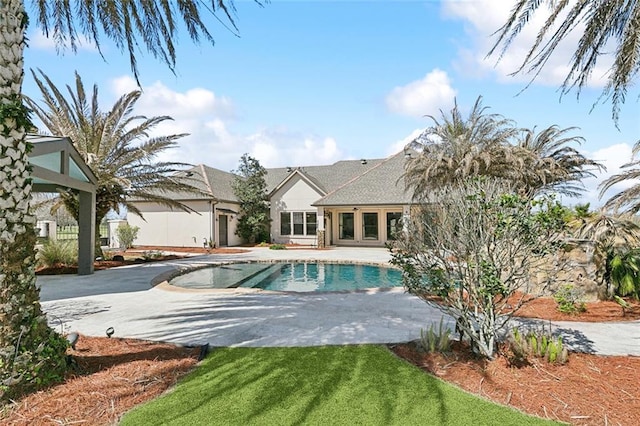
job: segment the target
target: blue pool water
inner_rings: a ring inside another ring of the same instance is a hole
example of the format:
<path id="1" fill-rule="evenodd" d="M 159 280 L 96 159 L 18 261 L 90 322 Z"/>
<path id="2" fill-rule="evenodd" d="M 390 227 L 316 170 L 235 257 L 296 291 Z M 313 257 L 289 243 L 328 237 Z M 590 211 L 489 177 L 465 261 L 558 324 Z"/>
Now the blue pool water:
<path id="1" fill-rule="evenodd" d="M 401 271 L 395 269 L 369 265 L 343 264 L 304 262 L 279 263 L 241 263 L 217 266 L 196 270 L 172 279 L 169 284 L 180 287 L 201 289 L 242 287 L 278 291 L 315 292 L 348 291 L 371 288 L 402 287 Z"/>

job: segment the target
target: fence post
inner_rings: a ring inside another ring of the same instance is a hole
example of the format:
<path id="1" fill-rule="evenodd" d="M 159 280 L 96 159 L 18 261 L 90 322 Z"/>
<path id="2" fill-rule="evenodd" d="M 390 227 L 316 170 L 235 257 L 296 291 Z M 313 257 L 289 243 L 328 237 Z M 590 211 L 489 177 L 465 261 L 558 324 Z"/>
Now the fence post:
<path id="1" fill-rule="evenodd" d="M 108 225 L 108 229 L 109 247 L 112 248 L 120 249 L 121 245 L 119 240 L 117 236 L 117 228 L 122 224 L 126 224 L 127 220 L 116 219 L 112 220 L 107 220 Z"/>
<path id="2" fill-rule="evenodd" d="M 57 225 L 56 221 L 50 220 L 42 220 L 38 221 L 36 226 L 39 230 L 38 232 L 38 236 L 50 240 L 56 240 L 57 232 Z"/>

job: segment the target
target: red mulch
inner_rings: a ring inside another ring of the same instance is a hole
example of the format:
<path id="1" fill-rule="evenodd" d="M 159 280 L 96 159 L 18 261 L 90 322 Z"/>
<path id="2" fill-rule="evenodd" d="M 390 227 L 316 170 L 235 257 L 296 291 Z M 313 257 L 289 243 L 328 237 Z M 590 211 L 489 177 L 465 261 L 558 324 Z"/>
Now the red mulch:
<path id="1" fill-rule="evenodd" d="M 188 257 L 173 254 L 154 256 L 148 256 L 145 260 L 144 255 L 153 252 L 163 252 L 209 254 L 233 254 L 246 253 L 247 250 L 232 248 L 221 248 L 211 249 L 199 247 L 167 247 L 145 246 L 137 246 L 124 252 L 109 252 L 110 257 L 116 255 L 120 255 L 124 257 L 125 261 L 100 260 L 94 262 L 94 270 L 101 270 L 121 266 L 153 262 L 181 259 Z M 40 267 L 36 269 L 36 275 L 43 275 L 77 274 L 77 265 L 69 265 L 60 264 L 48 267 Z"/>
<path id="2" fill-rule="evenodd" d="M 578 425 L 640 425 L 640 357 L 602 356 L 572 353 L 566 365 L 552 365 L 540 360 L 532 359 L 530 365 L 522 367 L 511 366 L 505 357 L 500 356 L 491 361 L 474 358 L 464 345 L 456 343 L 449 354 L 428 354 L 418 351 L 414 343 L 389 345 L 394 353 L 430 373 L 473 393 L 501 404 L 509 405 L 533 415 Z M 78 370 L 70 375 L 64 383 L 28 396 L 0 410 L 0 423 L 10 425 L 90 424 L 94 425 L 113 424 L 124 413 L 136 405 L 154 398 L 174 385 L 180 377 L 195 366 L 198 351 L 162 344 L 123 339 L 92 338 L 81 336 L 76 351 L 69 351 L 78 359 Z M 623 321 L 640 319 L 640 302 L 627 299 L 631 307 L 625 310 L 614 302 L 600 302 L 586 303 L 587 311 L 576 316 L 559 313 L 553 298 L 539 298 L 526 304 L 520 313 L 523 316 L 566 321 Z"/>
<path id="3" fill-rule="evenodd" d="M 640 319 L 640 301 L 629 298 L 624 299 L 630 307 L 624 308 L 614 301 L 598 301 L 585 303 L 586 311 L 574 314 L 566 314 L 558 311 L 557 304 L 553 298 L 549 297 L 541 297 L 526 303 L 517 313 L 517 316 L 531 318 L 541 318 L 553 321 L 605 322 L 608 321 L 631 321 Z"/>
<path id="4" fill-rule="evenodd" d="M 457 344 L 450 354 L 428 353 L 419 352 L 413 343 L 389 346 L 394 353 L 426 371 L 471 393 L 540 417 L 581 425 L 640 425 L 640 358 L 615 356 L 606 357 L 574 353 L 570 354 L 568 363 L 564 365 L 553 365 L 541 360 L 532 359 L 531 365 L 518 368 L 510 366 L 505 357 L 498 357 L 492 361 L 477 359 L 470 355 L 466 347 Z"/>
<path id="5" fill-rule="evenodd" d="M 128 410 L 161 394 L 176 384 L 179 379 L 196 365 L 200 348 L 185 348 L 172 345 L 128 339 L 114 339 L 80 336 L 75 351 L 70 349 L 69 352 L 77 362 L 75 369 L 70 371 L 65 382 L 27 396 L 11 404 L 0 410 L 0 423 L 4 425 L 59 425 L 81 424 L 100 425 L 113 424 Z"/>

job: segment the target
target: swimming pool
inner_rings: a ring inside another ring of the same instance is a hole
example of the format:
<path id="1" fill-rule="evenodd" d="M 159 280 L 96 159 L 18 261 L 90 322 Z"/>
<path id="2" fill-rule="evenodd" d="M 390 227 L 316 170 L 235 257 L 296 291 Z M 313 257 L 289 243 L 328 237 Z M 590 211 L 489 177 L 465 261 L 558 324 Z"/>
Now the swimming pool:
<path id="1" fill-rule="evenodd" d="M 278 262 L 276 263 L 240 263 L 221 265 L 195 270 L 172 279 L 169 283 L 174 286 L 193 289 L 248 288 L 256 288 L 275 291 L 313 292 L 351 291 L 360 289 L 402 287 L 402 276 L 400 271 L 392 268 L 371 265 L 311 262 Z"/>

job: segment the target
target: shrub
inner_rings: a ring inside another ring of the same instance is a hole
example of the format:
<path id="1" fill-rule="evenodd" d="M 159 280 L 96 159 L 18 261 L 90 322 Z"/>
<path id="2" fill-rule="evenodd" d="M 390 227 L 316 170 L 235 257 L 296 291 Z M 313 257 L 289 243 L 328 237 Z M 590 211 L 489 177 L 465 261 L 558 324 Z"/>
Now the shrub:
<path id="1" fill-rule="evenodd" d="M 38 263 L 43 266 L 48 267 L 61 264 L 68 265 L 73 264 L 77 264 L 78 252 L 77 241 L 73 240 L 49 240 L 38 250 Z"/>
<path id="2" fill-rule="evenodd" d="M 625 251 L 620 249 L 611 251 L 607 258 L 606 274 L 617 296 L 632 296 L 636 298 L 640 298 L 640 249 L 634 249 Z"/>
<path id="3" fill-rule="evenodd" d="M 282 244 L 274 244 L 269 247 L 272 250 L 286 250 L 286 245 Z"/>
<path id="4" fill-rule="evenodd" d="M 151 250 L 149 251 L 144 251 L 142 254 L 143 259 L 146 261 L 157 259 L 163 256 L 163 252 L 156 250 Z"/>
<path id="5" fill-rule="evenodd" d="M 119 225 L 116 231 L 117 236 L 120 243 L 121 248 L 126 249 L 133 247 L 133 243 L 137 237 L 139 227 L 136 226 L 132 227 L 128 223 L 124 223 Z"/>
<path id="6" fill-rule="evenodd" d="M 39 319 L 32 321 L 31 327 L 39 330 L 39 337 L 43 340 L 33 350 L 29 350 L 27 344 L 19 344 L 9 353 L 0 355 L 0 402 L 15 399 L 30 392 L 43 388 L 51 384 L 62 381 L 67 367 L 65 353 L 69 343 L 65 338 L 53 330 L 38 323 Z"/>
<path id="7" fill-rule="evenodd" d="M 557 309 L 561 312 L 567 314 L 575 314 L 586 311 L 586 306 L 583 300 L 583 294 L 581 290 L 577 289 L 572 285 L 566 285 L 561 288 L 555 293 L 554 298 L 557 304 Z"/>
<path id="8" fill-rule="evenodd" d="M 428 330 L 421 329 L 420 336 L 419 345 L 421 349 L 427 352 L 447 352 L 450 350 L 451 342 L 450 335 L 452 331 L 448 328 L 444 329 L 443 318 L 441 317 L 438 329 L 436 332 L 433 322 L 430 326 Z"/>
<path id="9" fill-rule="evenodd" d="M 516 327 L 511 332 L 508 339 L 509 360 L 512 365 L 524 365 L 528 363 L 529 357 L 541 358 L 550 363 L 554 363 L 563 364 L 567 362 L 569 354 L 567 349 L 564 345 L 561 336 L 555 337 L 544 328 L 534 331 L 530 331 L 523 335 Z"/>

